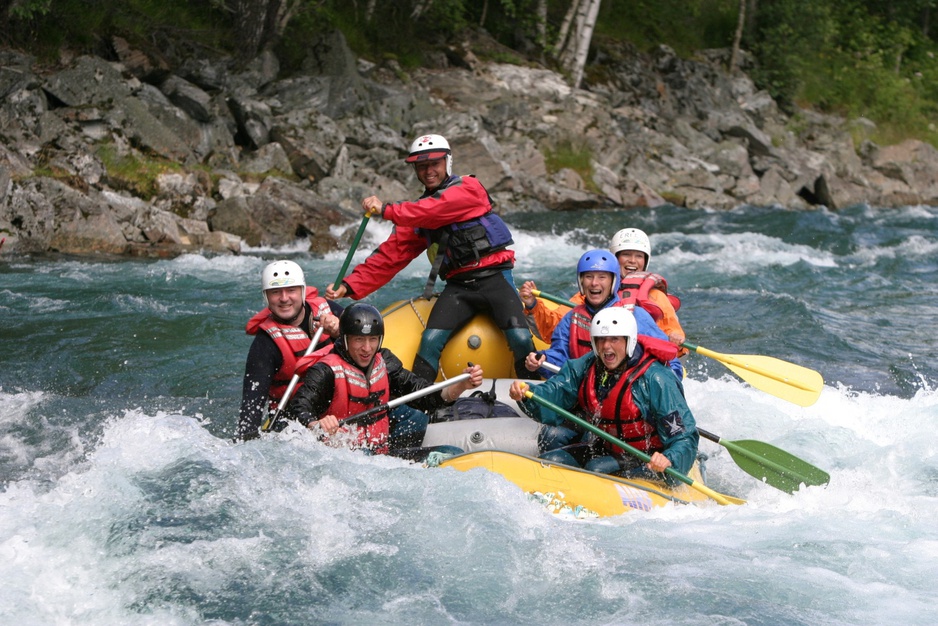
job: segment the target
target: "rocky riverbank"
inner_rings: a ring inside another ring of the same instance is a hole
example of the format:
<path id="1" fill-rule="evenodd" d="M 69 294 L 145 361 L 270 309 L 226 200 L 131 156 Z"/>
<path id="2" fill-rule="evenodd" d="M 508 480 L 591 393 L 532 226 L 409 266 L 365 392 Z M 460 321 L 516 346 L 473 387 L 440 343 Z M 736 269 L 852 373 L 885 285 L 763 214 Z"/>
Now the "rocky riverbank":
<path id="1" fill-rule="evenodd" d="M 238 253 L 243 246 L 284 245 L 305 237 L 315 254 L 344 246 L 352 234 L 332 227 L 357 223 L 360 199 L 373 193 L 386 200 L 410 199 L 421 191 L 402 159 L 413 136 L 431 132 L 445 134 L 454 148 L 455 173 L 475 173 L 489 190 L 499 211 L 633 208 L 665 204 L 726 209 L 743 204 L 839 208 L 862 203 L 879 206 L 938 204 L 938 150 L 914 139 L 891 147 L 869 142 L 873 124 L 802 111 L 789 117 L 745 75 L 731 76 L 720 70 L 725 51 L 707 51 L 688 61 L 664 47 L 646 55 L 624 46 L 605 50 L 588 72 L 585 89 L 572 90 L 557 73 L 539 67 L 480 62 L 467 45 L 440 55 L 434 67 L 406 73 L 391 60 L 378 66 L 355 58 L 337 33 L 312 44 L 302 73 L 282 77 L 276 56 L 267 52 L 242 69 L 226 58 L 191 59 L 173 64 L 114 39 L 111 58 L 81 56 L 50 70 L 18 51 L 0 51 L 0 238 L 5 239 L 0 254 L 59 253 L 172 256 L 187 252 Z M 588 180 L 569 168 L 549 174 L 545 156 L 562 145 L 592 155 Z"/>

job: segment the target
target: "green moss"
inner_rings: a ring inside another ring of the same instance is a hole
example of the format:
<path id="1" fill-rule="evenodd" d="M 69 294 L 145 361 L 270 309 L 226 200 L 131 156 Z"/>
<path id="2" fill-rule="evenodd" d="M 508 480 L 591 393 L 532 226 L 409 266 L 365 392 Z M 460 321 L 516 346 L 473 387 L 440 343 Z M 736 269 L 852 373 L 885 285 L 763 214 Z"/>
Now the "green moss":
<path id="1" fill-rule="evenodd" d="M 938 128 L 935 123 L 922 119 L 919 126 L 910 127 L 906 125 L 895 125 L 888 123 L 878 125 L 876 131 L 871 135 L 870 140 L 881 146 L 897 144 L 909 139 L 917 139 L 938 147 Z"/>
<path id="2" fill-rule="evenodd" d="M 658 191 L 659 195 L 668 203 L 672 205 L 680 207 L 685 205 L 686 197 L 682 194 L 676 192 L 666 191 Z"/>
<path id="3" fill-rule="evenodd" d="M 591 149 L 584 143 L 575 143 L 570 140 L 565 140 L 553 147 L 549 148 L 545 151 L 545 162 L 549 173 L 554 173 L 564 168 L 572 169 L 581 174 L 591 174 L 592 170 L 590 161 L 592 156 Z"/>
<path id="4" fill-rule="evenodd" d="M 276 168 L 265 172 L 257 173 L 252 173 L 238 172 L 239 177 L 246 182 L 251 182 L 260 183 L 269 177 L 272 177 L 295 182 L 299 182 L 299 178 L 293 171 L 285 172 Z"/>
<path id="5" fill-rule="evenodd" d="M 497 63 L 501 63 L 522 66 L 526 65 L 527 63 L 522 57 L 514 53 L 503 51 L 494 51 L 487 53 L 480 54 L 481 59 Z"/>
<path id="6" fill-rule="evenodd" d="M 563 169 L 569 169 L 575 171 L 582 179 L 587 189 L 595 193 L 599 190 L 593 181 L 592 158 L 592 150 L 585 142 L 576 140 L 565 140 L 544 150 L 546 168 L 549 174 L 553 174 Z"/>
<path id="7" fill-rule="evenodd" d="M 95 152 L 105 168 L 109 184 L 118 189 L 125 190 L 139 197 L 148 198 L 155 196 L 158 192 L 157 179 L 162 174 L 171 172 L 180 173 L 186 171 L 180 166 L 174 162 L 154 157 L 147 157 L 133 153 L 121 155 L 113 144 L 108 143 L 97 146 Z"/>

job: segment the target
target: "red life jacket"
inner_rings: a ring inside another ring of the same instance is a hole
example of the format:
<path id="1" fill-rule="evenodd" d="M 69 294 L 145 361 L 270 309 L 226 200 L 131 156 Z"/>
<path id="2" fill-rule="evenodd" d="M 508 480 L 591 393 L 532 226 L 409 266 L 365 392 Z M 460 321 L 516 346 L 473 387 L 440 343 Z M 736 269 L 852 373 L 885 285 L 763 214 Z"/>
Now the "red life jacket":
<path id="1" fill-rule="evenodd" d="M 573 309 L 569 328 L 568 351 L 568 358 L 573 359 L 581 357 L 593 350 L 590 337 L 590 327 L 592 317 L 584 304 L 580 304 Z"/>
<path id="2" fill-rule="evenodd" d="M 639 450 L 649 454 L 655 451 L 662 451 L 664 447 L 654 426 L 644 419 L 633 398 L 632 389 L 634 382 L 645 373 L 656 360 L 664 364 L 676 357 L 678 348 L 669 342 L 660 339 L 639 335 L 638 340 L 644 349 L 644 354 L 637 364 L 623 372 L 604 400 L 600 401 L 596 393 L 596 379 L 597 363 L 593 363 L 589 368 L 586 378 L 581 384 L 578 395 L 578 405 L 583 412 L 596 426 L 620 440 Z M 610 453 L 621 454 L 622 449 L 604 440 L 603 445 Z"/>
<path id="3" fill-rule="evenodd" d="M 667 292 L 667 282 L 661 275 L 643 271 L 638 271 L 627 274 L 621 281 L 619 291 L 619 297 L 623 304 L 631 309 L 636 303 L 648 312 L 656 322 L 662 319 L 663 313 L 660 307 L 648 298 L 651 289 L 659 289 L 667 296 L 675 311 L 680 309 L 681 303 L 678 297 Z"/>
<path id="4" fill-rule="evenodd" d="M 318 362 L 333 350 L 334 345 L 330 343 L 317 349 L 313 352 L 307 355 L 301 356 L 296 362 L 295 371 L 302 377 L 308 369 Z"/>
<path id="5" fill-rule="evenodd" d="M 592 351 L 592 346 L 590 332 L 591 321 L 593 316 L 587 308 L 585 303 L 581 303 L 572 309 L 572 315 L 569 329 L 568 346 L 568 357 L 571 359 L 579 358 Z M 624 306 L 620 299 L 614 303 L 606 306 Z"/>
<path id="6" fill-rule="evenodd" d="M 388 402 L 390 398 L 389 379 L 385 363 L 379 351 L 376 355 L 368 374 L 344 359 L 332 350 L 322 358 L 321 362 L 327 364 L 333 371 L 335 378 L 335 387 L 332 401 L 323 415 L 334 415 L 340 420 Z M 365 427 L 359 427 L 359 444 L 370 449 L 377 454 L 388 454 L 389 418 L 386 412 L 379 420 Z"/>
<path id="7" fill-rule="evenodd" d="M 312 339 L 304 329 L 296 326 L 281 324 L 274 320 L 269 308 L 265 308 L 250 319 L 246 325 L 246 334 L 254 335 L 261 330 L 267 332 L 280 350 L 283 362 L 280 369 L 275 374 L 269 392 L 272 402 L 272 406 L 276 406 L 278 400 L 282 398 L 293 375 L 298 374 L 301 378 L 297 388 L 302 384 L 302 377 L 312 362 L 308 362 L 303 369 L 297 368 L 297 359 L 305 353 Z M 331 312 L 327 301 L 318 295 L 318 290 L 314 287 L 307 287 L 305 301 L 310 307 L 313 318 Z M 320 340 L 320 345 L 329 339 Z"/>

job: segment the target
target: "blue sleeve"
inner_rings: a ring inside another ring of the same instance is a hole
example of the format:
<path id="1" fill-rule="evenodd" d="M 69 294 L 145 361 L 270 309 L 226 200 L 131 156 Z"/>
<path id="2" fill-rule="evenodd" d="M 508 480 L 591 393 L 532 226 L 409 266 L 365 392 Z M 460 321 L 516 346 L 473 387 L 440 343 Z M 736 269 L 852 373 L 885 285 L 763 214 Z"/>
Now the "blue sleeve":
<path id="1" fill-rule="evenodd" d="M 669 339 L 656 323 L 649 313 L 639 306 L 633 308 L 632 312 L 637 324 L 638 333 L 644 335 L 661 339 L 668 341 Z"/>
<path id="2" fill-rule="evenodd" d="M 565 314 L 552 333 L 550 347 L 541 353 L 547 356 L 546 361 L 559 367 L 563 366 L 569 358 L 569 342 L 570 326 L 572 318 L 572 310 Z M 548 379 L 555 375 L 550 371 L 542 368 L 537 371 L 546 379 Z"/>
<path id="3" fill-rule="evenodd" d="M 681 389 L 683 389 L 684 369 L 683 362 L 679 358 L 675 358 L 668 362 L 668 366 L 675 375 L 677 379 L 680 383 Z"/>

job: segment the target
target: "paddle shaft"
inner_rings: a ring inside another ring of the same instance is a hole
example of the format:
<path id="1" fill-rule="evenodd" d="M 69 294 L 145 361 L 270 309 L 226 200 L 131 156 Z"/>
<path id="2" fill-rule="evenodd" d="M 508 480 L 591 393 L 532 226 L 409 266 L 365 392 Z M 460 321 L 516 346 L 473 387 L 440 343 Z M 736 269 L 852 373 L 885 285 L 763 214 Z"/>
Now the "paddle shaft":
<path id="1" fill-rule="evenodd" d="M 650 462 L 651 457 L 643 452 L 624 442 L 619 440 L 608 433 L 588 422 L 577 417 L 564 409 L 545 399 L 537 396 L 532 391 L 528 390 L 524 392 L 524 396 L 552 410 L 566 419 L 593 433 L 611 443 L 619 447 L 646 463 Z M 726 497 L 670 467 L 667 467 L 664 472 L 706 495 L 722 505 L 727 505 L 731 503 Z"/>
<path id="2" fill-rule="evenodd" d="M 366 228 L 368 222 L 372 213 L 369 211 L 364 215 L 345 260 L 333 285 L 333 289 L 337 290 L 343 279 L 353 257 L 354 253 L 358 246 Z"/>
<path id="3" fill-rule="evenodd" d="M 471 377 L 471 373 L 464 373 L 459 375 L 397 398 L 390 401 L 354 415 L 339 420 L 339 424 L 352 424 L 367 418 L 387 411 L 401 405 L 443 389 L 456 383 L 464 381 Z"/>
<path id="4" fill-rule="evenodd" d="M 698 427 L 697 430 L 702 437 L 720 445 L 727 447 L 728 444 L 722 441 L 722 438 L 716 435 Z M 783 473 L 787 470 L 780 465 L 764 458 L 762 459 L 758 459 L 760 463 L 777 471 Z"/>

